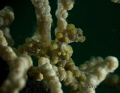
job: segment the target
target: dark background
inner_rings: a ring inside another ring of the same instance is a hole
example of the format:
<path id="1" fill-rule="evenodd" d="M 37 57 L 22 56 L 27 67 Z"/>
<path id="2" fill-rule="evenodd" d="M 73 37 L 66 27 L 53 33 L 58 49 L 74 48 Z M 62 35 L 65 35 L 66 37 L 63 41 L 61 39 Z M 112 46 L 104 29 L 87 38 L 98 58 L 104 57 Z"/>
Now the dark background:
<path id="1" fill-rule="evenodd" d="M 104 58 L 107 56 L 116 56 L 120 61 L 120 4 L 116 4 L 111 2 L 108 0 L 76 0 L 75 3 L 74 8 L 70 11 L 69 12 L 69 17 L 67 18 L 67 22 L 75 24 L 76 27 L 79 27 L 83 29 L 84 34 L 86 37 L 86 41 L 83 43 L 74 43 L 70 44 L 73 46 L 74 53 L 72 57 L 76 63 L 76 65 L 80 65 L 81 64 L 85 61 L 90 59 L 91 56 L 96 56 L 94 57 L 101 56 Z M 23 44 L 26 37 L 28 37 L 32 36 L 36 28 L 36 19 L 33 5 L 32 5 L 30 0 L 0 0 L 0 9 L 2 9 L 5 5 L 13 7 L 15 15 L 15 19 L 13 23 L 12 23 L 10 27 L 11 31 L 11 34 L 15 41 L 15 43 L 14 47 L 16 47 Z M 96 93 L 118 93 L 120 92 L 118 89 L 111 87 L 108 86 L 104 84 L 102 84 L 97 88 Z M 49 0 L 52 10 L 53 23 L 52 24 L 52 30 L 51 32 L 53 37 L 52 37 L 54 40 L 54 29 L 56 28 L 56 24 L 55 11 L 57 7 L 57 3 L 55 2 L 58 0 Z M 115 72 L 115 73 L 120 75 L 120 66 Z M 67 91 L 64 93 L 68 93 Z"/>

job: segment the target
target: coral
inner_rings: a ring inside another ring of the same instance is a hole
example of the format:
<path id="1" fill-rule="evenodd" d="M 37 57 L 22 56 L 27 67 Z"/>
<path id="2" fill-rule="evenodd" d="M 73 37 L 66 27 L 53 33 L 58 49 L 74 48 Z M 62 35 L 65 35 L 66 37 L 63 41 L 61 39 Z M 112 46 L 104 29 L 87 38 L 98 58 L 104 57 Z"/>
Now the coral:
<path id="1" fill-rule="evenodd" d="M 57 3 L 56 18 L 57 16 L 57 26 L 55 30 L 55 38 L 53 41 L 51 38 L 51 32 L 52 16 L 50 13 L 51 7 L 50 9 L 49 1 L 47 0 L 31 0 L 32 3 L 35 9 L 36 16 L 37 20 L 37 28 L 34 33 L 32 37 L 26 37 L 24 45 L 19 45 L 17 49 L 11 46 L 15 43 L 14 42 L 9 32 L 10 31 L 9 26 L 12 22 L 14 19 L 14 13 L 12 8 L 10 7 L 6 7 L 0 11 L 0 55 L 2 59 L 6 61 L 9 66 L 9 73 L 6 80 L 3 83 L 0 88 L 0 93 L 18 93 L 25 87 L 26 83 L 26 81 L 30 79 L 28 78 L 33 78 L 34 80 L 42 82 L 46 89 L 52 93 L 63 93 L 62 86 L 61 82 L 62 83 L 66 86 L 70 87 L 70 92 L 73 93 L 95 93 L 96 88 L 102 81 L 106 79 L 106 82 L 110 79 L 105 77 L 110 73 L 112 73 L 118 68 L 119 64 L 117 58 L 113 56 L 109 56 L 104 59 L 101 57 L 94 57 L 89 61 L 86 62 L 78 67 L 75 64 L 75 63 L 72 58 L 73 51 L 72 47 L 69 43 L 76 42 L 84 42 L 86 39 L 81 28 L 76 28 L 74 24 L 68 24 L 66 20 L 68 16 L 68 12 L 67 11 L 72 9 L 74 5 L 75 1 L 76 0 L 58 0 Z M 38 59 L 38 65 L 36 66 L 33 65 L 33 61 L 31 57 L 32 55 Z"/>
<path id="2" fill-rule="evenodd" d="M 110 0 L 115 3 L 120 3 L 120 0 Z"/>

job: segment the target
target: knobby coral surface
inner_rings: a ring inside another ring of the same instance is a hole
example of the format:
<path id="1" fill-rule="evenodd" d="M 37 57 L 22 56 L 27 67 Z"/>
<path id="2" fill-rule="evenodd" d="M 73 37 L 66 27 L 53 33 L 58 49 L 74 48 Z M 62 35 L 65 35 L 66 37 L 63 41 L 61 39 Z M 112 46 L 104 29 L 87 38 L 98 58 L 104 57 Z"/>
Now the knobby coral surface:
<path id="1" fill-rule="evenodd" d="M 10 31 L 9 26 L 14 19 L 14 13 L 12 8 L 7 6 L 8 7 L 6 7 L 0 11 L 0 55 L 2 59 L 6 61 L 9 66 L 9 73 L 6 80 L 3 83 L 0 88 L 0 93 L 17 93 L 25 87 L 26 83 L 26 82 L 29 77 L 34 79 L 37 81 L 41 81 L 46 87 L 46 88 L 50 89 L 51 93 L 63 93 L 62 87 L 61 83 L 62 83 L 66 86 L 70 87 L 71 93 L 95 93 L 95 88 L 105 79 L 108 74 L 115 71 L 119 64 L 118 65 L 118 60 L 117 58 L 113 56 L 109 56 L 104 59 L 101 57 L 92 58 L 91 60 L 86 62 L 78 67 L 75 64 L 71 57 L 73 53 L 73 49 L 72 48 L 69 44 L 73 42 L 84 42 L 85 40 L 85 36 L 83 36 L 83 32 L 81 28 L 76 28 L 74 24 L 68 24 L 66 20 L 68 16 L 68 12 L 67 11 L 72 9 L 74 5 L 75 1 L 76 0 L 58 0 L 57 3 L 56 18 L 57 16 L 57 26 L 55 30 L 55 35 L 56 37 L 53 41 L 51 38 L 51 30 L 52 16 L 50 13 L 51 9 L 48 0 L 31 0 L 32 4 L 34 5 L 37 21 L 37 28 L 33 36 L 25 39 L 25 43 L 24 44 L 19 46 L 17 50 L 11 46 L 15 43 L 14 42 L 9 32 Z M 31 58 L 32 55 L 38 59 L 38 66 L 34 66 L 33 64 L 33 60 Z M 109 78 L 105 81 L 107 82 Z"/>

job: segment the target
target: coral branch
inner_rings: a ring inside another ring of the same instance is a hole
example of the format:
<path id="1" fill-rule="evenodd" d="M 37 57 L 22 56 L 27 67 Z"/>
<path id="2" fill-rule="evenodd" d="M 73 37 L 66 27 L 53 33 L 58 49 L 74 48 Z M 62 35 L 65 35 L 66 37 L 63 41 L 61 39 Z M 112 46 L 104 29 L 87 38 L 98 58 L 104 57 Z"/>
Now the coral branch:
<path id="1" fill-rule="evenodd" d="M 36 36 L 40 39 L 38 40 L 43 43 L 44 47 L 46 47 L 50 45 L 51 39 L 51 32 L 50 34 L 52 20 L 50 12 L 50 8 L 48 0 L 32 0 L 32 2 L 35 8 L 37 18 L 38 28 L 36 33 L 40 34 Z"/>
<path id="2" fill-rule="evenodd" d="M 82 29 L 78 28 L 76 28 L 74 24 L 68 24 L 66 20 L 68 16 L 68 12 L 67 11 L 72 9 L 74 5 L 74 0 L 58 0 L 57 5 L 58 3 L 58 7 L 56 13 L 57 20 L 58 20 L 56 29 L 55 30 L 55 34 L 56 38 L 52 41 L 51 36 L 50 30 L 51 32 L 52 15 L 50 14 L 50 10 L 49 1 L 47 0 L 31 0 L 35 8 L 35 11 L 37 19 L 37 26 L 38 24 L 37 30 L 32 37 L 27 37 L 24 44 L 20 46 L 16 49 L 12 47 L 13 43 L 12 37 L 11 36 L 9 32 L 10 31 L 8 27 L 14 19 L 14 14 L 12 8 L 8 7 L 6 7 L 2 10 L 0 12 L 0 57 L 4 60 L 6 61 L 9 66 L 9 73 L 6 79 L 3 83 L 0 88 L 0 93 L 18 93 L 25 87 L 27 79 L 30 78 L 29 80 L 35 80 L 42 83 L 46 88 L 46 91 L 49 90 L 53 93 L 63 93 L 62 86 L 62 82 L 65 86 L 70 87 L 70 92 L 73 93 L 95 93 L 95 90 L 100 83 L 101 83 L 104 79 L 107 84 L 111 83 L 116 84 L 118 88 L 119 86 L 118 82 L 119 83 L 120 81 L 118 77 L 112 77 L 115 79 L 111 80 L 108 76 L 106 79 L 106 77 L 109 73 L 113 73 L 118 67 L 119 63 L 117 58 L 113 56 L 109 56 L 104 59 L 101 57 L 92 58 L 91 60 L 86 62 L 78 67 L 76 66 L 74 61 L 72 59 L 73 49 L 71 45 L 69 45 L 70 43 L 75 42 L 84 42 L 86 38 L 83 34 L 83 33 Z M 33 64 L 32 56 L 36 57 L 38 63 L 36 67 Z M 119 0 L 112 0 L 115 2 L 119 2 Z M 112 81 L 109 83 L 108 80 Z"/>

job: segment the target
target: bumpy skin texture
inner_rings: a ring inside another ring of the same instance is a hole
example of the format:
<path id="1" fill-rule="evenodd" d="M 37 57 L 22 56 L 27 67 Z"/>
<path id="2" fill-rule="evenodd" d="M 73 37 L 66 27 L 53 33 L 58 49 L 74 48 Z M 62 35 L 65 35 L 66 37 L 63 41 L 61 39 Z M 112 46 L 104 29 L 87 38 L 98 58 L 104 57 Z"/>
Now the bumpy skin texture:
<path id="1" fill-rule="evenodd" d="M 38 26 L 37 30 L 36 30 L 34 35 L 32 37 L 26 38 L 25 43 L 16 49 L 10 46 L 9 42 L 5 36 L 10 37 L 3 30 L 5 30 L 8 25 L 8 23 L 6 26 L 6 21 L 4 23 L 2 18 L 5 18 L 5 20 L 8 20 L 7 22 L 10 23 L 13 21 L 14 17 L 13 11 L 8 7 L 6 12 L 6 8 L 0 11 L 5 11 L 1 14 L 2 16 L 1 21 L 0 40 L 0 56 L 8 63 L 9 67 L 9 71 L 8 75 L 3 83 L 0 88 L 0 92 L 3 93 L 19 93 L 19 91 L 27 93 L 32 92 L 40 92 L 63 93 L 62 86 L 62 82 L 65 86 L 70 87 L 70 92 L 73 93 L 95 93 L 95 89 L 106 77 L 109 73 L 114 72 L 114 71 L 118 66 L 118 60 L 117 58 L 113 56 L 109 56 L 104 59 L 100 57 L 94 58 L 93 57 L 90 61 L 86 62 L 78 67 L 75 64 L 71 57 L 73 53 L 73 49 L 72 48 L 69 44 L 73 42 L 84 42 L 85 40 L 85 36 L 83 36 L 83 32 L 81 28 L 76 28 L 74 24 L 68 24 L 66 20 L 68 16 L 67 10 L 71 10 L 72 9 L 74 4 L 74 0 L 58 0 L 58 7 L 56 12 L 56 16 L 58 20 L 56 29 L 55 30 L 55 34 L 56 38 L 53 40 L 51 39 L 51 35 L 50 33 L 52 20 L 50 12 L 50 8 L 48 0 L 31 0 L 35 8 L 36 15 Z M 34 86 L 34 82 L 38 88 L 43 84 L 47 88 L 45 89 L 43 88 L 39 91 L 33 90 L 28 90 Z M 31 57 L 32 55 L 38 59 L 38 65 L 33 67 L 33 63 Z M 25 88 L 25 85 L 28 78 L 28 82 Z M 6 17 L 6 13 L 8 13 L 7 18 Z M 94 86 L 92 87 L 86 87 L 88 86 Z"/>

